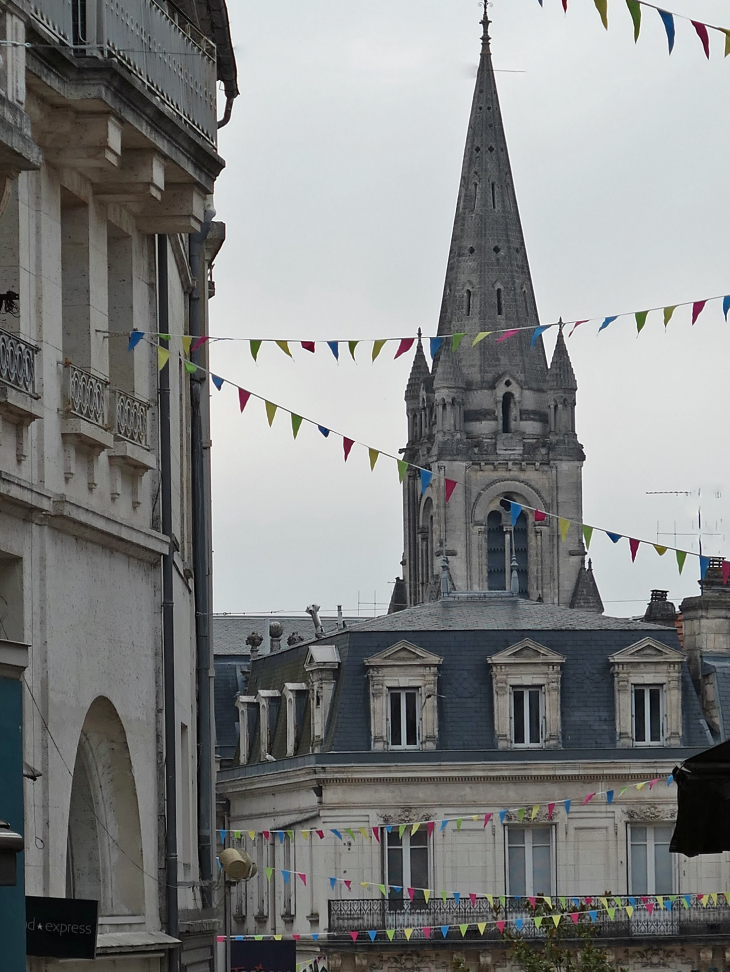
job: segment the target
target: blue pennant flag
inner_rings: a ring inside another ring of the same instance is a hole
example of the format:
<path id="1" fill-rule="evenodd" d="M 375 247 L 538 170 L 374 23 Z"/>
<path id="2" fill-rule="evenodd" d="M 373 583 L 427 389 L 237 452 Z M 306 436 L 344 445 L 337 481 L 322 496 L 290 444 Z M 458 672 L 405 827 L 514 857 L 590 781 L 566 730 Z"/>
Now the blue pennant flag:
<path id="1" fill-rule="evenodd" d="M 572 900 L 574 904 L 577 908 L 580 907 L 580 899 L 578 898 L 573 897 L 571 900 Z"/>
<path id="2" fill-rule="evenodd" d="M 284 832 L 282 831 L 276 831 L 277 835 L 281 844 L 285 843 L 284 842 Z"/>
<path id="3" fill-rule="evenodd" d="M 723 297 L 723 302 L 722 307 L 725 320 L 727 321 L 728 315 L 729 310 L 730 312 L 730 295 Z"/>
<path id="4" fill-rule="evenodd" d="M 533 333 L 531 340 L 531 347 L 535 347 L 534 346 L 539 336 L 545 331 L 551 327 L 551 325 L 545 325 L 536 327 Z"/>
<path id="5" fill-rule="evenodd" d="M 571 801 L 572 800 L 568 799 L 564 801 L 564 803 L 566 814 L 569 814 L 570 811 Z"/>
<path id="6" fill-rule="evenodd" d="M 710 562 L 710 558 L 705 556 L 700 556 L 700 565 L 701 579 L 704 580 L 706 574 L 709 567 Z"/>
<path id="7" fill-rule="evenodd" d="M 502 824 L 504 824 L 506 816 L 508 812 L 506 809 L 499 812 L 499 817 L 501 825 Z"/>
<path id="8" fill-rule="evenodd" d="M 341 833 L 336 829 L 332 829 L 331 831 L 335 836 L 341 840 L 343 840 Z"/>
<path id="9" fill-rule="evenodd" d="M 519 933 L 522 929 L 524 922 L 525 921 L 521 918 L 516 918 L 514 921 L 515 926 L 516 928 Z"/>
<path id="10" fill-rule="evenodd" d="M 376 940 L 377 931 L 374 930 L 370 930 L 369 932 L 368 930 L 368 935 L 372 943 Z"/>
<path id="11" fill-rule="evenodd" d="M 441 346 L 443 342 L 443 337 L 436 337 L 434 338 L 430 338 L 430 352 L 432 359 L 435 357 Z"/>
<path id="12" fill-rule="evenodd" d="M 324 437 L 328 437 L 330 433 L 330 430 L 324 427 L 320 426 L 318 426 L 318 428 L 320 432 Z"/>
<path id="13" fill-rule="evenodd" d="M 433 476 L 433 472 L 423 469 L 420 470 L 421 488 L 422 494 L 424 494 L 430 483 Z"/>
<path id="14" fill-rule="evenodd" d="M 220 391 L 225 380 L 216 375 L 211 374 L 211 379 L 216 388 Z"/>
<path id="15" fill-rule="evenodd" d="M 674 781 L 674 779 L 673 774 L 670 773 L 667 778 L 667 787 L 671 786 Z"/>
<path id="16" fill-rule="evenodd" d="M 460 898 L 460 893 L 455 891 L 453 893 L 453 897 L 457 905 L 459 904 Z"/>
<path id="17" fill-rule="evenodd" d="M 145 332 L 134 330 L 129 335 L 128 351 L 132 351 L 138 344 L 142 339 Z"/>
<path id="18" fill-rule="evenodd" d="M 221 829 L 220 831 L 221 839 L 221 843 L 225 846 L 225 842 L 227 833 L 227 829 Z"/>
<path id="19" fill-rule="evenodd" d="M 216 860 L 218 864 L 219 870 L 223 868 L 222 867 L 219 857 L 216 857 Z"/>
<path id="20" fill-rule="evenodd" d="M 606 317 L 601 325 L 599 329 L 599 333 L 608 326 L 616 320 L 618 315 L 614 316 Z"/>
<path id="21" fill-rule="evenodd" d="M 386 831 L 389 833 L 393 832 L 392 831 L 392 825 L 387 825 L 386 827 Z"/>
<path id="22" fill-rule="evenodd" d="M 634 908 L 636 907 L 636 898 L 629 895 L 628 900 L 630 905 Z"/>
<path id="23" fill-rule="evenodd" d="M 319 935 L 319 933 L 313 933 L 312 936 L 312 938 L 315 942 L 318 941 Z"/>
<path id="24" fill-rule="evenodd" d="M 597 910 L 590 910 L 588 913 L 590 917 L 591 921 L 595 923 L 597 919 Z"/>
<path id="25" fill-rule="evenodd" d="M 622 539 L 622 535 L 620 535 L 613 533 L 607 531 L 607 535 L 615 545 L 620 539 Z"/>
<path id="26" fill-rule="evenodd" d="M 339 349 L 338 342 L 334 341 L 329 341 L 325 343 L 327 343 L 335 358 L 337 361 L 339 358 Z"/>
<path id="27" fill-rule="evenodd" d="M 442 925 L 441 928 L 442 935 L 444 939 L 447 938 L 449 927 L 448 925 Z"/>
<path id="28" fill-rule="evenodd" d="M 669 53 L 671 54 L 674 46 L 675 38 L 675 29 L 673 14 L 657 8 L 657 10 L 663 22 L 666 31 L 668 43 Z"/>
<path id="29" fill-rule="evenodd" d="M 331 888 L 332 889 L 334 889 L 336 885 L 337 879 L 336 877 L 330 877 L 329 880 Z"/>
<path id="30" fill-rule="evenodd" d="M 609 789 L 606 793 L 607 802 L 609 805 L 612 803 L 614 795 L 614 791 Z"/>
<path id="31" fill-rule="evenodd" d="M 691 895 L 687 894 L 682 896 L 688 908 L 690 906 L 691 902 Z"/>
<path id="32" fill-rule="evenodd" d="M 441 821 L 440 830 L 440 832 L 443 832 L 446 828 L 448 824 L 448 820 L 445 819 Z"/>
<path id="33" fill-rule="evenodd" d="M 520 514 L 522 511 L 522 506 L 518 503 L 511 501 L 510 502 L 511 523 L 514 529 Z"/>
<path id="34" fill-rule="evenodd" d="M 290 871 L 285 869 L 281 869 L 283 870 L 281 871 L 285 884 L 289 884 L 290 875 Z"/>
<path id="35" fill-rule="evenodd" d="M 402 891 L 402 886 L 398 886 L 392 885 L 391 887 L 394 892 L 399 893 Z"/>

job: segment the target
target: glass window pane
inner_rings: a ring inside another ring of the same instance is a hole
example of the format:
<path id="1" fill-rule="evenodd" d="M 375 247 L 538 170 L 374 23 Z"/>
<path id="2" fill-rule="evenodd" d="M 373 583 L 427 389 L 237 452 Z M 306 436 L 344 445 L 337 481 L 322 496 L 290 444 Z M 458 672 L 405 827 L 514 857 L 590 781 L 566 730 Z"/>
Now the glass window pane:
<path id="1" fill-rule="evenodd" d="M 508 842 L 510 846 L 515 845 L 519 845 L 524 846 L 525 842 L 525 831 L 511 826 L 508 830 Z"/>
<path id="2" fill-rule="evenodd" d="M 650 742 L 661 742 L 661 688 L 652 688 L 648 690 L 650 709 Z"/>
<path id="3" fill-rule="evenodd" d="M 540 689 L 534 689 L 529 691 L 529 742 L 532 744 L 539 744 L 541 740 L 540 723 Z"/>
<path id="4" fill-rule="evenodd" d="M 646 832 L 646 828 L 632 828 L 631 865 L 631 885 L 630 890 L 632 894 L 648 894 L 647 853 L 647 848 L 646 843 L 634 841 L 634 830 L 638 830 Z"/>
<path id="5" fill-rule="evenodd" d="M 526 896 L 525 847 L 512 842 L 511 835 L 508 850 L 508 894 Z"/>
<path id="6" fill-rule="evenodd" d="M 543 845 L 550 846 L 551 840 L 551 827 L 537 827 L 532 830 L 532 839 L 533 847 L 537 845 Z"/>
<path id="7" fill-rule="evenodd" d="M 401 693 L 397 692 L 390 692 L 390 739 L 391 745 L 396 746 L 402 745 L 401 717 Z"/>
<path id="8" fill-rule="evenodd" d="M 634 737 L 635 741 L 640 742 L 646 741 L 645 726 L 645 716 L 644 689 L 639 687 L 634 687 Z"/>
<path id="9" fill-rule="evenodd" d="M 410 877 L 411 887 L 421 889 L 429 887 L 428 870 L 428 848 L 424 846 L 412 847 L 410 854 Z M 423 897 L 419 893 L 416 897 Z"/>
<path id="10" fill-rule="evenodd" d="M 551 893 L 551 856 L 549 844 L 535 844 L 533 834 L 533 846 L 532 851 L 533 873 L 532 892 L 534 895 Z"/>
<path id="11" fill-rule="evenodd" d="M 513 692 L 513 742 L 516 744 L 525 744 L 525 739 L 524 698 L 525 694 L 523 690 L 515 689 Z"/>
<path id="12" fill-rule="evenodd" d="M 405 893 L 403 889 L 403 871 L 402 842 L 398 835 L 395 831 L 387 835 L 387 879 L 389 884 L 401 886 L 401 891 L 397 892 L 391 886 L 389 893 L 389 898 L 402 898 Z"/>
<path id="13" fill-rule="evenodd" d="M 657 842 L 655 833 L 654 853 L 655 885 L 653 889 L 653 893 L 658 894 L 671 894 L 673 890 L 672 883 L 672 862 L 668 842 Z M 656 828 L 656 830 L 662 830 L 666 828 Z"/>
<path id="14" fill-rule="evenodd" d="M 406 710 L 406 745 L 411 746 L 416 746 L 418 741 L 417 738 L 417 692 L 405 692 Z"/>

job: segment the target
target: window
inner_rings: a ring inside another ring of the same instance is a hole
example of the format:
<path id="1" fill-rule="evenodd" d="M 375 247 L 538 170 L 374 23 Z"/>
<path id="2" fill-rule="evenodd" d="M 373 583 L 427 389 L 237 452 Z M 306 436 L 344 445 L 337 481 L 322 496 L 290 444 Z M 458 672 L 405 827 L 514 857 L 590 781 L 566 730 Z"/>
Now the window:
<path id="1" fill-rule="evenodd" d="M 514 547 L 514 551 L 517 562 L 517 570 L 519 582 L 519 595 L 522 597 L 528 597 L 528 550 L 527 519 L 525 513 L 521 512 L 512 531 L 512 538 Z"/>
<path id="2" fill-rule="evenodd" d="M 553 893 L 552 875 L 553 871 L 552 858 L 552 827 L 521 828 L 509 826 L 508 831 L 507 852 L 508 894 L 515 896 L 549 895 Z"/>
<path id="3" fill-rule="evenodd" d="M 512 687 L 512 742 L 515 747 L 521 746 L 528 747 L 534 746 L 541 747 L 544 739 L 543 692 L 542 687 L 534 687 L 524 688 Z"/>
<path id="4" fill-rule="evenodd" d="M 418 690 L 390 690 L 389 695 L 389 745 L 391 749 L 418 748 L 419 743 Z"/>
<path id="5" fill-rule="evenodd" d="M 663 745 L 663 721 L 663 686 L 643 686 L 635 685 L 632 687 L 633 693 L 633 739 L 636 744 L 653 745 Z"/>
<path id="6" fill-rule="evenodd" d="M 419 829 L 415 834 L 411 833 L 412 828 L 410 824 L 401 834 L 401 827 L 394 826 L 387 835 L 386 858 L 386 882 L 389 886 L 389 900 L 391 908 L 396 909 L 407 907 L 410 902 L 410 896 L 407 889 L 411 888 L 414 892 L 413 901 L 414 906 L 419 902 L 425 903 L 425 896 L 423 890 L 429 887 L 429 869 L 428 836 L 426 829 Z"/>
<path id="7" fill-rule="evenodd" d="M 512 416 L 514 405 L 514 395 L 510 392 L 506 392 L 502 398 L 501 410 L 502 414 L 502 433 L 510 433 L 513 431 L 512 426 Z"/>
<path id="8" fill-rule="evenodd" d="M 256 838 L 256 860 L 258 865 L 258 869 L 256 877 L 256 916 L 260 918 L 264 918 L 268 916 L 268 894 L 269 886 L 266 874 L 266 867 L 268 864 L 269 843 L 264 838 L 262 834 L 258 834 Z"/>
<path id="9" fill-rule="evenodd" d="M 630 825 L 630 894 L 671 894 L 673 890 L 673 869 L 669 846 L 673 830 L 672 825 Z"/>
<path id="10" fill-rule="evenodd" d="M 492 208 L 496 210 L 496 185 L 493 181 L 491 184 L 491 188 Z"/>
<path id="11" fill-rule="evenodd" d="M 497 315 L 501 317 L 503 314 L 503 292 L 501 287 L 496 288 L 496 295 Z"/>
<path id="12" fill-rule="evenodd" d="M 282 889 L 282 917 L 289 917 L 295 915 L 295 871 L 294 844 L 290 836 L 286 834 L 284 839 L 283 848 L 283 870 L 289 872 L 288 880 L 284 880 L 284 876 L 282 875 L 283 888 Z"/>
<path id="13" fill-rule="evenodd" d="M 487 523 L 487 560 L 488 590 L 506 590 L 505 579 L 505 534 L 502 522 L 502 513 L 493 510 L 488 514 Z"/>
<path id="14" fill-rule="evenodd" d="M 465 295 L 465 310 L 466 316 L 470 316 L 471 314 L 472 291 L 469 289 L 467 289 Z"/>

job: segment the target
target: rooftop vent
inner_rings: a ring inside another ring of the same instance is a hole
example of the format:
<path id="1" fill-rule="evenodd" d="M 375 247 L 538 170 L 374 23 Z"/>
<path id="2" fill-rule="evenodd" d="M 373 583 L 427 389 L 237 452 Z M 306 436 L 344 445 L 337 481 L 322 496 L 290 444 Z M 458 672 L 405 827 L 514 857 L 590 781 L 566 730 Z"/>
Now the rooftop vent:
<path id="1" fill-rule="evenodd" d="M 663 602 L 667 601 L 668 595 L 668 590 L 661 590 L 655 589 L 651 591 L 650 602 Z"/>

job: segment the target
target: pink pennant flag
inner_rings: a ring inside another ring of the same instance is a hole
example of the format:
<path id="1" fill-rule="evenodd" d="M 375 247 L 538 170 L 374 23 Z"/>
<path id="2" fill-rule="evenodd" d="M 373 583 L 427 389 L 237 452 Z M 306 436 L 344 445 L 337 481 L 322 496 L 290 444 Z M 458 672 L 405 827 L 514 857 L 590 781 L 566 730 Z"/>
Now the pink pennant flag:
<path id="1" fill-rule="evenodd" d="M 646 904 L 646 908 L 650 916 L 653 912 L 655 906 L 653 902 L 647 902 Z"/>
<path id="2" fill-rule="evenodd" d="M 380 843 L 380 827 L 371 828 L 373 829 L 373 834 L 377 842 Z"/>
<path id="3" fill-rule="evenodd" d="M 469 893 L 469 897 L 472 905 L 474 908 L 476 905 L 477 896 L 476 893 Z"/>
<path id="4" fill-rule="evenodd" d="M 576 926 L 578 923 L 579 918 L 579 914 L 577 913 L 571 913 L 570 917 L 573 921 L 573 922 Z"/>
<path id="5" fill-rule="evenodd" d="M 520 328 L 506 330 L 501 336 L 496 339 L 495 343 L 499 343 L 504 341 L 518 333 L 519 333 Z"/>
<path id="6" fill-rule="evenodd" d="M 588 323 L 588 319 L 584 320 L 576 321 L 568 336 L 572 336 L 572 334 L 577 328 L 579 326 L 584 323 Z"/>
<path id="7" fill-rule="evenodd" d="M 545 522 L 547 518 L 547 515 L 544 511 L 534 510 L 534 520 L 536 523 L 541 522 Z"/>
<path id="8" fill-rule="evenodd" d="M 317 830 L 315 831 L 320 839 L 324 839 L 324 831 L 320 830 Z"/>
<path id="9" fill-rule="evenodd" d="M 415 892 L 413 888 L 409 887 L 408 886 L 407 891 L 408 895 L 411 902 L 414 900 L 414 896 Z"/>
<path id="10" fill-rule="evenodd" d="M 293 940 L 298 941 L 300 938 L 300 934 L 292 934 L 292 936 Z"/>
<path id="11" fill-rule="evenodd" d="M 722 567 L 722 572 L 723 584 L 727 586 L 728 580 L 730 577 L 730 561 L 723 560 Z"/>
<path id="12" fill-rule="evenodd" d="M 552 819 L 556 804 L 554 803 L 549 803 L 548 806 L 548 819 L 552 821 Z"/>
<path id="13" fill-rule="evenodd" d="M 434 831 L 435 823 L 434 821 L 428 821 L 427 826 L 427 831 L 428 837 L 432 836 Z"/>
<path id="14" fill-rule="evenodd" d="M 456 481 L 446 478 L 445 481 L 445 502 L 448 503 L 454 490 L 457 485 Z"/>
<path id="15" fill-rule="evenodd" d="M 630 538 L 629 541 L 632 562 L 635 562 L 637 552 L 640 544 L 640 540 Z"/>
<path id="16" fill-rule="evenodd" d="M 692 318 L 691 322 L 693 326 L 703 310 L 706 304 L 707 300 L 701 300 L 693 303 L 692 308 Z"/>
<path id="17" fill-rule="evenodd" d="M 250 397 L 251 393 L 241 388 L 238 389 L 239 397 L 240 410 L 242 413 Z"/>
<path id="18" fill-rule="evenodd" d="M 492 817 L 492 813 L 488 813 L 484 815 L 484 822 L 483 826 L 486 827 L 489 821 Z"/>
<path id="19" fill-rule="evenodd" d="M 592 799 L 595 795 L 595 792 L 588 794 L 584 799 L 582 803 L 583 806 L 587 805 Z"/>
<path id="20" fill-rule="evenodd" d="M 198 338 L 193 344 L 190 350 L 191 354 L 204 344 L 209 340 L 209 336 L 205 335 Z"/>
<path id="21" fill-rule="evenodd" d="M 356 931 L 350 931 L 350 936 L 353 942 L 356 942 L 358 937 L 358 932 Z"/>
<path id="22" fill-rule="evenodd" d="M 423 927 L 423 932 L 425 939 L 429 939 L 431 935 L 431 927 L 425 926 L 427 927 Z"/>
<path id="23" fill-rule="evenodd" d="M 267 842 L 270 838 L 270 833 L 267 829 L 261 832 L 264 838 Z"/>
<path id="24" fill-rule="evenodd" d="M 354 444 L 354 440 L 343 436 L 344 461 L 347 461 L 351 450 Z"/>
<path id="25" fill-rule="evenodd" d="M 313 353 L 315 352 L 315 341 L 301 341 L 301 345 L 303 349 Z"/>
<path id="26" fill-rule="evenodd" d="M 350 880 L 344 880 L 344 883 L 349 891 L 351 891 L 351 887 L 352 881 Z"/>
<path id="27" fill-rule="evenodd" d="M 415 338 L 402 338 L 395 355 L 394 360 L 401 356 L 403 354 L 407 353 L 414 344 Z"/>
<path id="28" fill-rule="evenodd" d="M 651 790 L 656 783 L 659 782 L 659 778 L 656 778 L 649 782 L 649 789 Z"/>
<path id="29" fill-rule="evenodd" d="M 585 900 L 585 902 L 589 907 L 592 902 L 592 897 L 586 896 L 584 900 Z"/>
<path id="30" fill-rule="evenodd" d="M 307 881 L 306 874 L 301 872 L 296 872 L 298 873 L 298 877 L 302 880 L 303 885 L 306 887 Z"/>
<path id="31" fill-rule="evenodd" d="M 530 904 L 533 909 L 536 907 L 536 897 L 528 896 L 528 900 Z"/>
<path id="32" fill-rule="evenodd" d="M 691 22 L 695 30 L 701 41 L 706 56 L 709 60 L 710 54 L 709 37 L 707 27 L 708 26 L 703 23 L 692 20 Z"/>
<path id="33" fill-rule="evenodd" d="M 500 933 L 502 933 L 504 929 L 505 925 L 505 920 L 501 920 L 496 922 L 496 925 Z"/>

